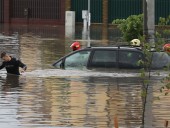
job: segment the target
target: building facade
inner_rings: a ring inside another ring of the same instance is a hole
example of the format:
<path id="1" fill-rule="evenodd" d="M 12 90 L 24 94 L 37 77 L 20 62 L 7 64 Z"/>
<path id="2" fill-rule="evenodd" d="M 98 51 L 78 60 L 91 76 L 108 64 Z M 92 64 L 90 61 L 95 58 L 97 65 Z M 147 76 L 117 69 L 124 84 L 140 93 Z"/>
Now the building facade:
<path id="1" fill-rule="evenodd" d="M 77 12 L 76 13 L 76 22 L 83 22 L 82 15 L 82 10 L 87 10 L 88 8 L 88 0 L 0 0 L 0 23 L 17 23 L 38 24 L 64 24 L 65 18 L 65 11 L 69 11 L 68 10 Z M 132 15 L 141 14 L 143 11 L 142 0 L 90 0 L 90 4 L 91 20 L 92 23 L 109 24 L 115 19 L 119 19 L 126 18 L 130 15 Z M 155 0 L 155 21 L 157 25 L 159 18 L 160 17 L 167 17 L 170 13 L 170 1 L 168 0 Z"/>

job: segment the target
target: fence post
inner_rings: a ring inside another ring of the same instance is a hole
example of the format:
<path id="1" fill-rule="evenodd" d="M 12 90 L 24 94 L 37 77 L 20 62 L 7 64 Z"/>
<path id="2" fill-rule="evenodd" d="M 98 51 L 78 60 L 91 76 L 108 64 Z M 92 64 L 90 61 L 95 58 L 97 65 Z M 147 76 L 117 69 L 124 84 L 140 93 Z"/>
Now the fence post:
<path id="1" fill-rule="evenodd" d="M 4 23 L 10 23 L 10 0 L 4 0 Z"/>

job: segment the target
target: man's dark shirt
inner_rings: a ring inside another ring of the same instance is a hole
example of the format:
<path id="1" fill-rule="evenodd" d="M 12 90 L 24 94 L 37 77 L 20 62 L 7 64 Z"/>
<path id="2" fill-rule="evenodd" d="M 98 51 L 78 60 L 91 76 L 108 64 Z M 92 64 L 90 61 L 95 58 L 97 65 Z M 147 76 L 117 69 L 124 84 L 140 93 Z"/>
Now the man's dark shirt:
<path id="1" fill-rule="evenodd" d="M 5 66 L 7 73 L 18 75 L 20 75 L 19 68 L 19 67 L 24 68 L 25 68 L 26 71 L 26 67 L 27 68 L 25 64 L 24 64 L 19 60 L 18 60 L 15 58 L 11 57 L 11 60 L 7 62 L 4 61 L 0 67 L 0 69 L 4 68 Z"/>

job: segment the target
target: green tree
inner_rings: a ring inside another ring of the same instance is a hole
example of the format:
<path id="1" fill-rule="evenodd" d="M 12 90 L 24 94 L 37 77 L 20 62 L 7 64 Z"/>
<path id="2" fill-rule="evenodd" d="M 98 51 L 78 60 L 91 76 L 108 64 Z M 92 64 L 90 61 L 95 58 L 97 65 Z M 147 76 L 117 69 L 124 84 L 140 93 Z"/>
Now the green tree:
<path id="1" fill-rule="evenodd" d="M 130 41 L 133 39 L 140 39 L 143 35 L 143 14 L 138 14 L 140 15 L 132 15 L 130 16 L 126 19 L 119 19 L 113 20 L 112 24 L 118 24 L 118 27 L 121 31 L 123 35 L 124 40 L 129 42 Z"/>
<path id="2" fill-rule="evenodd" d="M 154 93 L 152 92 L 148 92 L 148 89 L 150 85 L 150 73 L 151 69 L 150 67 L 152 62 L 151 61 L 153 56 L 153 52 L 149 52 L 152 51 L 152 50 L 160 52 L 162 50 L 162 46 L 166 43 L 166 35 L 167 37 L 170 35 L 170 31 L 164 27 L 170 23 L 170 16 L 169 16 L 166 18 L 164 18 L 160 17 L 159 24 L 158 28 L 160 28 L 160 32 L 156 31 L 155 35 L 156 39 L 155 41 L 155 45 L 154 49 L 153 46 L 151 43 L 147 43 L 144 39 L 145 39 L 144 35 L 143 34 L 143 15 L 141 14 L 139 15 L 134 15 L 130 16 L 125 20 L 117 19 L 112 22 L 112 24 L 118 24 L 118 27 L 121 31 L 123 35 L 124 40 L 129 42 L 130 41 L 136 38 L 141 40 L 141 42 L 145 42 L 142 47 L 142 50 L 145 56 L 145 61 L 141 60 L 137 63 L 144 66 L 144 68 L 140 70 L 141 77 L 144 81 L 143 86 L 141 93 L 141 95 L 143 99 L 143 125 L 144 123 L 144 116 L 146 111 L 147 96 L 150 93 Z M 160 88 L 160 93 L 161 91 L 164 95 L 168 95 L 168 94 L 170 91 L 170 74 L 161 80 L 162 84 L 163 83 Z M 168 66 L 167 66 L 165 70 L 169 71 L 170 67 L 170 65 Z M 157 99 L 159 99 L 159 95 L 158 97 L 154 97 Z M 159 71 L 157 74 L 159 75 Z"/>

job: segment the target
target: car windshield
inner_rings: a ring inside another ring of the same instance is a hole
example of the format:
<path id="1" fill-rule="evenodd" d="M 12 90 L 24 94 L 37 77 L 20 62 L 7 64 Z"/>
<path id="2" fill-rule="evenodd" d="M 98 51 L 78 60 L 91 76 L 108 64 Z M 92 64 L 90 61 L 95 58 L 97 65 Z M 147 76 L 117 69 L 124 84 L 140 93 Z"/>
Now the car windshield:
<path id="1" fill-rule="evenodd" d="M 67 69 L 87 69 L 87 65 L 90 53 L 91 52 L 86 50 L 84 51 L 79 51 L 65 58 L 64 68 Z"/>
<path id="2" fill-rule="evenodd" d="M 153 69 L 160 69 L 166 67 L 170 65 L 170 57 L 167 53 L 163 52 L 153 52 L 152 60 L 151 67 Z"/>

